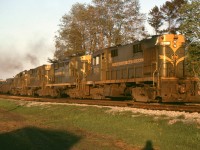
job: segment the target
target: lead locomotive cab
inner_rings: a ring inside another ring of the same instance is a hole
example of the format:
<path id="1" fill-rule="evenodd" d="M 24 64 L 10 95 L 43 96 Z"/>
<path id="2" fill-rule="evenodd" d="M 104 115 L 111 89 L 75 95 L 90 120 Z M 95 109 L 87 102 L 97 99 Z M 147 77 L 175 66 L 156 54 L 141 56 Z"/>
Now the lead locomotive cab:
<path id="1" fill-rule="evenodd" d="M 183 35 L 179 35 L 169 34 L 158 37 L 156 45 L 158 45 L 159 49 L 158 50 L 158 68 L 160 65 L 160 70 L 158 70 L 160 75 L 160 87 L 157 87 L 159 91 L 163 101 L 170 102 L 189 102 L 196 101 L 196 102 L 200 100 L 200 94 L 199 96 L 197 92 L 198 90 L 197 82 L 197 78 L 188 77 L 186 72 L 187 72 L 185 65 L 185 61 L 186 57 L 185 52 L 185 40 Z"/>
<path id="2" fill-rule="evenodd" d="M 153 47 L 148 47 L 143 49 L 144 62 L 143 66 L 143 77 L 144 81 L 140 81 L 140 87 L 138 86 L 132 89 L 132 95 L 135 99 L 139 101 L 143 101 L 156 100 L 160 102 L 191 102 L 196 101 L 196 102 L 200 100 L 200 95 L 196 92 L 198 92 L 197 79 L 186 76 L 185 61 L 186 58 L 184 46 L 185 42 L 184 36 L 182 35 L 167 34 L 162 36 L 154 37 L 157 41 L 151 46 Z M 152 79 L 148 80 L 146 78 L 149 74 Z"/>

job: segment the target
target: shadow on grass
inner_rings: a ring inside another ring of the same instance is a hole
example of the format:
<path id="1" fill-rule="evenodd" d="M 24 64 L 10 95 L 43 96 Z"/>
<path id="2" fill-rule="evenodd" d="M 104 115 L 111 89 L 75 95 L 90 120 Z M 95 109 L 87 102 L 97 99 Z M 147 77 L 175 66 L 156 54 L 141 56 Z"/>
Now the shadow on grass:
<path id="1" fill-rule="evenodd" d="M 142 150 L 154 150 L 152 141 L 151 140 L 147 140 L 149 141 L 146 141 L 146 145 L 145 146 Z"/>
<path id="2" fill-rule="evenodd" d="M 0 134 L 0 149 L 3 150 L 51 150 L 64 150 L 69 149 L 75 144 L 80 141 L 81 137 L 72 134 L 65 131 L 59 131 L 43 129 L 32 127 L 27 127 L 25 128 L 19 129 L 11 132 Z"/>

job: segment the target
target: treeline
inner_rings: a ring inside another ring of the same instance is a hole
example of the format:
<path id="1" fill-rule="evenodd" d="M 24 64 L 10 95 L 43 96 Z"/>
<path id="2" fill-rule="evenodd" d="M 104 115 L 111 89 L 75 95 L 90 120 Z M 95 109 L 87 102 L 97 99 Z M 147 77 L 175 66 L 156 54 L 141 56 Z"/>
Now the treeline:
<path id="1" fill-rule="evenodd" d="M 190 64 L 193 64 L 193 68 L 198 71 L 194 72 L 195 74 L 200 76 L 200 43 L 199 39 L 200 33 L 200 0 L 176 0 L 166 1 L 161 7 L 155 6 L 149 11 L 148 18 L 144 14 L 140 12 L 140 5 L 139 0 L 92 0 L 92 4 L 84 4 L 78 3 L 72 6 L 71 11 L 62 16 L 59 30 L 55 38 L 55 46 L 56 48 L 53 59 L 49 59 L 50 62 L 55 62 L 63 60 L 74 55 L 80 55 L 93 52 L 97 50 L 121 44 L 127 44 L 147 37 L 149 33 L 146 30 L 144 24 L 146 20 L 155 30 L 155 34 L 170 33 L 180 33 L 185 35 L 188 41 L 187 46 L 187 52 Z"/>
<path id="2" fill-rule="evenodd" d="M 92 3 L 87 5 L 85 4 L 78 3 L 72 6 L 71 11 L 63 16 L 61 21 L 60 28 L 57 35 L 55 39 L 55 44 L 56 50 L 54 55 L 56 59 L 63 59 L 67 56 L 75 55 L 80 55 L 84 53 L 90 53 L 96 50 L 104 48 L 121 44 L 126 44 L 144 38 L 146 35 L 144 24 L 145 20 L 145 15 L 140 12 L 140 7 L 139 0 L 93 0 Z"/>
<path id="3" fill-rule="evenodd" d="M 180 27 L 179 29 L 180 33 L 184 34 L 187 40 L 186 50 L 187 58 L 187 62 L 188 68 L 190 71 L 194 76 L 199 78 L 198 86 L 200 91 L 200 0 L 189 0 L 187 4 L 183 5 L 180 10 L 180 14 L 181 22 Z"/>

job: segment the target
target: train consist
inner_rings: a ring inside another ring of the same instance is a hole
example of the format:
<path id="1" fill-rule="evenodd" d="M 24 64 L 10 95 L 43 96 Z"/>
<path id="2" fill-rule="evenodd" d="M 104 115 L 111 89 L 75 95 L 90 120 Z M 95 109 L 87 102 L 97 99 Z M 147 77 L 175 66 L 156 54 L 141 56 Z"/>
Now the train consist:
<path id="1" fill-rule="evenodd" d="M 63 62 L 40 66 L 36 68 L 21 72 L 14 77 L 15 78 L 8 79 L 0 84 L 0 92 L 15 95 L 42 96 L 61 97 L 67 97 L 85 99 L 132 99 L 138 101 L 148 102 L 152 101 L 163 102 L 200 102 L 200 91 L 197 78 L 189 76 L 185 67 L 185 40 L 183 35 L 167 34 L 166 35 L 154 36 L 150 38 L 146 39 L 126 45 L 120 45 L 99 50 L 90 55 L 79 56 L 73 57 Z"/>

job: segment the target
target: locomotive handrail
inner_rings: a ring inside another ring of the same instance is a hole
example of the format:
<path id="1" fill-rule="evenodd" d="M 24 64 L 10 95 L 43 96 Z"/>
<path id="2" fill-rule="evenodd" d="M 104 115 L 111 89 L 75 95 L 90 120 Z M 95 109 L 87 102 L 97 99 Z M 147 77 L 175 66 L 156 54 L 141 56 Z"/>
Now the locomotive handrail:
<path id="1" fill-rule="evenodd" d="M 153 87 L 155 87 L 155 80 L 154 82 L 155 73 L 158 72 L 158 68 L 157 64 L 158 66 L 157 62 L 152 62 L 156 64 L 156 68 L 153 73 Z"/>

